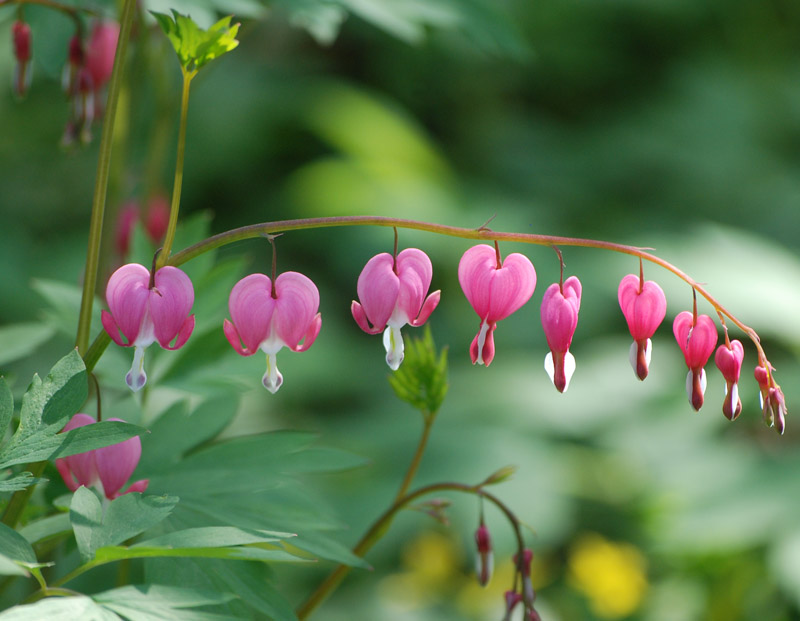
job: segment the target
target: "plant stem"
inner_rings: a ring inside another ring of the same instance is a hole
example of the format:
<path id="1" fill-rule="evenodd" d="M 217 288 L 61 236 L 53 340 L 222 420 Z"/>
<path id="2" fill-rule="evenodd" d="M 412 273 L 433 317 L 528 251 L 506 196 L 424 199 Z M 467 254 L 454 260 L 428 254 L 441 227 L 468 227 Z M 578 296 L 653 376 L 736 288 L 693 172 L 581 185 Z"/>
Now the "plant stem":
<path id="1" fill-rule="evenodd" d="M 169 258 L 177 226 L 182 185 L 185 151 L 186 134 L 190 88 L 191 80 L 197 72 L 183 69 L 183 84 L 181 102 L 179 130 L 177 149 L 176 164 L 172 197 L 168 227 L 162 248 L 158 258 L 157 270 L 166 265 Z"/>
<path id="2" fill-rule="evenodd" d="M 76 339 L 76 345 L 80 354 L 84 354 L 88 347 L 93 303 L 98 271 L 100 249 L 109 176 L 114 128 L 123 77 L 125 60 L 137 0 L 125 0 L 120 20 L 120 31 L 108 93 L 108 96 L 99 149 L 98 164 L 93 199 L 82 296 Z"/>
<path id="3" fill-rule="evenodd" d="M 405 495 L 394 502 L 370 527 L 353 549 L 353 553 L 357 556 L 362 557 L 380 540 L 387 531 L 396 514 L 414 500 L 431 493 L 445 491 L 453 491 L 478 495 L 491 502 L 500 509 L 509 520 L 515 533 L 519 550 L 524 549 L 524 542 L 519 521 L 509 507 L 498 498 L 480 487 L 451 482 L 447 482 L 425 486 Z M 350 571 L 351 567 L 341 563 L 318 587 L 306 601 L 298 609 L 296 613 L 300 621 L 308 618 L 313 612 L 336 588 Z"/>
<path id="4" fill-rule="evenodd" d="M 414 456 L 399 490 L 395 498 L 395 502 L 401 499 L 406 493 L 411 484 L 420 464 L 423 455 L 425 450 L 435 416 L 428 415 L 423 412 L 424 428 Z"/>
<path id="5" fill-rule="evenodd" d="M 21 490 L 17 490 L 12 496 L 2 516 L 2 523 L 11 528 L 15 527 L 27 504 L 34 489 L 35 485 L 31 485 Z M 40 477 L 44 471 L 47 461 L 42 461 L 27 465 L 27 468 L 35 478 Z"/>

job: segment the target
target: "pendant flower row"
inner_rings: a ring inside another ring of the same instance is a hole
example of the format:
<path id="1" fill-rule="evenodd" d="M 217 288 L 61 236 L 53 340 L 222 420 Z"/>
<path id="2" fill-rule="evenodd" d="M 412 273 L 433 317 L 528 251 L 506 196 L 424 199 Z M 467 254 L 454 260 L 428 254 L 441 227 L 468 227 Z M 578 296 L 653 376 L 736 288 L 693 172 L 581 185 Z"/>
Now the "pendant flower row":
<path id="1" fill-rule="evenodd" d="M 266 356 L 266 370 L 261 383 L 274 394 L 284 382 L 277 366 L 277 353 L 284 347 L 299 353 L 310 348 L 321 330 L 318 288 L 303 274 L 289 271 L 272 278 L 260 273 L 248 275 L 233 287 L 229 300 L 230 320 L 224 320 L 223 331 L 229 343 L 241 356 L 250 356 L 261 350 Z M 109 310 L 102 312 L 102 325 L 116 344 L 135 349 L 132 367 L 124 379 L 134 392 L 145 386 L 144 350 L 155 341 L 164 349 L 178 349 L 188 340 L 194 327 L 194 315 L 189 315 L 195 298 L 191 281 L 182 270 L 167 265 L 153 273 L 140 264 L 126 264 L 114 272 L 108 283 L 106 293 Z M 441 291 L 428 294 L 433 272 L 430 259 L 421 249 L 408 248 L 395 255 L 381 253 L 368 260 L 357 281 L 358 300 L 352 302 L 351 313 L 358 326 L 368 334 L 382 333 L 388 367 L 397 371 L 404 357 L 402 330 L 404 325 L 423 326 L 440 301 Z M 482 244 L 469 248 L 459 261 L 458 279 L 465 296 L 479 318 L 478 331 L 469 348 L 473 364 L 489 366 L 495 357 L 494 333 L 499 323 L 531 300 L 536 284 L 536 271 L 528 257 L 515 252 L 502 259 L 498 247 Z M 578 322 L 582 290 L 580 281 L 575 275 L 565 279 L 547 287 L 541 305 L 541 321 L 549 349 L 543 366 L 558 392 L 566 392 L 577 365 L 570 348 Z M 652 354 L 652 337 L 666 316 L 666 299 L 662 288 L 653 281 L 645 281 L 642 273 L 625 275 L 618 288 L 618 301 L 631 335 L 630 364 L 640 381 L 647 377 Z M 686 392 L 693 409 L 702 408 L 706 386 L 705 366 L 719 340 L 716 325 L 708 315 L 698 315 L 696 310 L 679 312 L 673 323 L 673 333 L 687 364 Z M 742 412 L 738 386 L 744 354 L 742 343 L 728 338 L 725 330 L 725 342 L 716 349 L 715 362 L 727 382 L 722 411 L 732 421 Z M 765 422 L 783 433 L 786 410 L 782 392 L 773 379 L 772 368 L 764 358 L 755 369 Z"/>

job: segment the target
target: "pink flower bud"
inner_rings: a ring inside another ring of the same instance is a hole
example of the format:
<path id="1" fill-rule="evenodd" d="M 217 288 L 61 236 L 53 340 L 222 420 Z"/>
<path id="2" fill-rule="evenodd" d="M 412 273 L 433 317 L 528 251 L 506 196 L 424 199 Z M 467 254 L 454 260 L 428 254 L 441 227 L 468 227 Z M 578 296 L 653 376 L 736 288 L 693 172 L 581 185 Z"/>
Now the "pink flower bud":
<path id="1" fill-rule="evenodd" d="M 503 621 L 510 621 L 513 613 L 516 607 L 522 600 L 522 596 L 514 590 L 509 590 L 504 593 L 505 605 L 505 613 Z"/>
<path id="2" fill-rule="evenodd" d="M 32 65 L 30 62 L 32 55 L 32 43 L 31 30 L 30 25 L 22 21 L 18 20 L 12 24 L 12 37 L 14 54 L 16 61 L 14 69 L 13 86 L 13 90 L 17 97 L 24 97 L 30 85 L 32 77 Z"/>
<path id="3" fill-rule="evenodd" d="M 223 326 L 225 335 L 232 347 L 242 356 L 254 355 L 259 349 L 266 353 L 267 370 L 262 379 L 262 384 L 273 394 L 282 386 L 283 378 L 276 366 L 276 357 L 279 350 L 285 347 L 297 352 L 305 351 L 313 344 L 321 328 L 321 316 L 318 312 L 319 302 L 319 293 L 313 282 L 305 276 L 296 272 L 286 272 L 276 277 L 274 284 L 265 274 L 252 274 L 242 279 L 233 287 L 229 300 L 229 309 L 232 321 L 226 319 Z"/>
<path id="4" fill-rule="evenodd" d="M 87 45 L 85 59 L 87 68 L 91 75 L 95 90 L 100 89 L 110 78 L 112 72 L 120 28 L 119 24 L 115 22 L 97 22 L 94 26 Z"/>
<path id="5" fill-rule="evenodd" d="M 148 202 L 144 223 L 145 230 L 153 243 L 158 244 L 162 241 L 166 233 L 168 226 L 170 214 L 170 206 L 169 199 L 164 195 L 159 193 L 152 196 Z"/>
<path id="6" fill-rule="evenodd" d="M 684 355 L 686 364 L 689 369 L 686 382 L 686 389 L 689 400 L 695 410 L 699 411 L 704 401 L 704 393 L 707 383 L 704 367 L 716 347 L 717 333 L 715 325 L 712 319 L 706 315 L 695 316 L 692 312 L 682 311 L 675 319 L 673 325 L 673 332 L 677 342 Z"/>
<path id="7" fill-rule="evenodd" d="M 630 274 L 622 279 L 618 291 L 618 298 L 620 306 L 634 341 L 631 347 L 629 358 L 634 371 L 640 380 L 644 380 L 648 374 L 652 350 L 652 343 L 651 338 L 665 317 L 666 311 L 666 299 L 663 291 L 659 285 L 652 281 L 643 281 L 638 275 Z"/>
<path id="8" fill-rule="evenodd" d="M 481 586 L 486 586 L 490 581 L 493 571 L 493 552 L 489 530 L 482 521 L 475 533 L 475 540 L 478 553 L 476 557 L 476 573 L 478 581 Z"/>
<path id="9" fill-rule="evenodd" d="M 459 262 L 458 275 L 460 284 L 467 299 L 481 320 L 479 332 L 473 340 L 470 349 L 471 358 L 473 363 L 489 365 L 493 359 L 495 351 L 493 335 L 497 322 L 509 316 L 523 306 L 532 296 L 536 283 L 536 272 L 530 260 L 522 254 L 512 253 L 501 262 L 499 252 L 491 246 L 483 244 L 474 246 L 466 251 Z"/>
<path id="10" fill-rule="evenodd" d="M 135 470 L 141 456 L 141 439 L 137 436 L 120 443 L 59 459 L 54 462 L 68 488 L 74 492 L 81 486 L 98 488 L 109 500 L 130 492 L 143 492 L 147 487 L 149 480 L 141 480 L 134 483 L 124 492 L 119 492 Z M 76 428 L 96 423 L 95 419 L 86 414 L 75 414 L 61 432 L 66 432 Z M 118 418 L 112 418 L 108 420 L 125 422 Z"/>
<path id="11" fill-rule="evenodd" d="M 770 427 L 774 426 L 781 435 L 785 432 L 785 419 L 787 412 L 784 395 L 782 391 L 775 381 L 773 375 L 774 368 L 770 365 L 770 371 L 768 372 L 765 366 L 762 364 L 755 368 L 754 374 L 755 378 L 759 385 L 762 410 L 764 421 Z"/>
<path id="12" fill-rule="evenodd" d="M 533 557 L 533 552 L 529 548 L 524 549 L 522 558 L 520 559 L 518 554 L 514 554 L 514 562 L 523 579 L 522 599 L 528 608 L 532 608 L 535 598 L 535 593 L 532 585 L 531 570 L 531 565 Z"/>
<path id="13" fill-rule="evenodd" d="M 582 289 L 581 284 L 577 277 L 571 276 L 562 285 L 555 283 L 549 286 L 544 295 L 541 307 L 541 320 L 550 351 L 546 356 L 544 366 L 551 380 L 558 391 L 562 393 L 566 391 L 576 366 L 574 356 L 568 351 L 577 325 Z"/>
<path id="14" fill-rule="evenodd" d="M 82 41 L 79 35 L 75 34 L 69 41 L 67 62 L 64 67 L 62 74 L 62 88 L 67 96 L 74 96 L 77 90 L 77 80 L 79 71 L 83 67 L 85 60 L 85 55 Z"/>
<path id="15" fill-rule="evenodd" d="M 103 310 L 101 317 L 104 328 L 115 343 L 125 347 L 135 347 L 133 364 L 125 380 L 132 390 L 137 391 L 143 387 L 147 379 L 143 368 L 144 350 L 156 340 L 162 348 L 173 350 L 183 346 L 193 331 L 195 322 L 194 315 L 189 315 L 194 299 L 192 283 L 188 276 L 178 268 L 167 266 L 160 269 L 151 277 L 150 271 L 140 264 L 127 264 L 116 270 L 109 279 L 106 291 L 106 297 L 110 312 Z"/>
<path id="16" fill-rule="evenodd" d="M 118 255 L 123 258 L 128 255 L 133 229 L 139 217 L 139 208 L 136 200 L 130 200 L 121 207 L 117 216 L 117 221 L 115 229 L 115 244 Z"/>
<path id="17" fill-rule="evenodd" d="M 358 296 L 361 303 L 352 301 L 351 312 L 359 327 L 370 335 L 383 331 L 387 365 L 393 370 L 397 370 L 404 357 L 404 346 L 400 329 L 407 324 L 418 327 L 424 324 L 440 301 L 440 291 L 436 291 L 426 298 L 432 277 L 432 268 L 430 260 L 424 252 L 413 247 L 400 252 L 395 260 L 389 253 L 379 254 L 370 259 L 360 274 L 357 285 Z"/>
<path id="18" fill-rule="evenodd" d="M 738 391 L 738 385 L 744 353 L 743 344 L 738 340 L 734 340 L 727 344 L 720 345 L 715 354 L 715 363 L 723 375 L 726 381 L 726 395 L 722 408 L 725 416 L 732 421 L 738 417 L 742 409 L 742 405 Z"/>

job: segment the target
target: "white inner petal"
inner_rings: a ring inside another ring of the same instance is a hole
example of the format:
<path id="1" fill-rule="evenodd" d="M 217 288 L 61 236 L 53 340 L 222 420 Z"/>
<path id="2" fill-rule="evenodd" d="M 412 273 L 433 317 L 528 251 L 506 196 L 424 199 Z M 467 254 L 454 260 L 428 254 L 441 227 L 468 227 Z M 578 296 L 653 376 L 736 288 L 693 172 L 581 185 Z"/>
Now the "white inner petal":
<path id="1" fill-rule="evenodd" d="M 135 392 L 139 391 L 146 383 L 147 377 L 143 367 L 144 355 L 146 347 L 137 345 L 134 349 L 134 357 L 130 371 L 126 374 L 125 381 L 129 388 Z"/>
<path id="2" fill-rule="evenodd" d="M 690 369 L 686 378 L 686 391 L 688 399 L 692 404 L 693 386 L 693 374 Z"/>
<path id="3" fill-rule="evenodd" d="M 706 389 L 707 383 L 706 374 L 705 369 L 701 369 L 700 380 L 701 393 L 704 394 Z"/>
<path id="4" fill-rule="evenodd" d="M 645 355 L 645 359 L 646 363 L 649 367 L 651 361 L 652 349 L 652 342 L 650 338 L 648 338 L 646 342 Z"/>
<path id="5" fill-rule="evenodd" d="M 383 334 L 383 342 L 386 352 L 386 361 L 388 366 L 394 371 L 398 369 L 404 358 L 404 344 L 400 328 L 388 324 Z"/>
<path id="6" fill-rule="evenodd" d="M 277 367 L 277 357 L 276 353 L 267 353 L 266 358 L 267 369 L 262 379 L 262 383 L 267 390 L 274 394 L 281 386 L 283 382 L 283 378 Z"/>
<path id="7" fill-rule="evenodd" d="M 738 386 L 738 382 L 733 384 L 731 390 L 732 394 L 731 397 L 731 401 L 732 409 L 735 410 L 739 401 Z M 726 385 L 726 395 L 727 393 L 727 383 Z"/>
<path id="8" fill-rule="evenodd" d="M 477 347 L 477 362 L 480 366 L 484 364 L 483 357 L 483 348 L 485 343 L 486 337 L 489 327 L 488 322 L 484 319 L 481 324 L 480 329 L 478 336 Z"/>
<path id="9" fill-rule="evenodd" d="M 629 361 L 632 368 L 635 373 L 638 373 L 638 345 L 636 341 L 631 344 L 631 348 L 629 350 Z"/>
<path id="10" fill-rule="evenodd" d="M 566 392 L 569 386 L 570 380 L 573 375 L 576 368 L 576 362 L 574 357 L 568 350 L 565 354 L 564 363 L 565 380 L 566 380 L 563 392 Z"/>
<path id="11" fill-rule="evenodd" d="M 555 371 L 553 359 L 552 352 L 548 352 L 545 358 L 544 367 L 551 381 L 551 382 L 555 384 L 555 377 L 554 379 Z"/>

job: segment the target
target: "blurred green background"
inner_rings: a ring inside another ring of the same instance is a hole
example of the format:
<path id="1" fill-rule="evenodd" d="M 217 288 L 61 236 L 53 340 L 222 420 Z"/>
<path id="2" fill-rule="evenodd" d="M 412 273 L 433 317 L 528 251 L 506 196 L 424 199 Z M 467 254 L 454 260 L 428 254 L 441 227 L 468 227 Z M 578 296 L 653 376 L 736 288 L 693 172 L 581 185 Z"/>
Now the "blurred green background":
<path id="1" fill-rule="evenodd" d="M 558 395 L 541 368 L 546 349 L 538 315 L 542 292 L 559 274 L 551 249 L 507 244 L 503 252 L 522 251 L 536 264 L 540 284 L 530 303 L 496 329 L 497 356 L 489 369 L 472 367 L 467 350 L 479 323 L 459 289 L 455 270 L 467 241 L 401 230 L 400 247 L 418 246 L 430 255 L 442 301 L 430 321 L 437 345 L 449 347 L 450 387 L 417 482 L 477 481 L 506 464 L 519 466 L 516 476 L 495 490 L 531 528 L 539 611 L 544 619 L 614 619 L 669 620 L 800 619 L 800 433 L 790 411 L 800 402 L 800 241 L 800 4 L 790 1 L 617 0 L 612 2 L 451 0 L 411 1 L 200 2 L 159 0 L 146 8 L 189 12 L 207 26 L 219 10 L 242 19 L 241 46 L 195 79 L 190 107 L 182 214 L 191 221 L 176 249 L 198 240 L 205 225 L 213 232 L 256 222 L 315 216 L 369 214 L 403 217 L 473 228 L 491 219 L 495 230 L 597 238 L 649 247 L 703 283 L 727 308 L 758 331 L 786 395 L 790 413 L 784 438 L 761 424 L 753 346 L 747 344 L 740 390 L 745 410 L 733 425 L 720 413 L 724 383 L 711 366 L 703 412 L 692 412 L 684 392 L 685 367 L 669 327 L 676 313 L 691 308 L 690 288 L 655 265 L 644 269 L 668 294 L 667 320 L 655 337 L 650 377 L 642 385 L 628 366 L 629 336 L 615 297 L 620 278 L 638 268 L 634 260 L 602 251 L 564 248 L 567 273 L 579 275 L 585 289 L 573 351 L 578 366 L 568 394 Z M 373 254 L 392 249 L 390 229 L 347 228 L 285 234 L 278 242 L 278 270 L 301 270 L 320 287 L 323 329 L 313 348 L 301 355 L 281 353 L 284 388 L 274 397 L 260 387 L 261 362 L 237 357 L 221 335 L 228 290 L 197 283 L 198 330 L 183 357 L 200 356 L 205 366 L 169 366 L 168 355 L 148 351 L 153 383 L 140 415 L 145 425 L 178 398 L 197 401 L 224 390 L 240 396 L 240 411 L 228 435 L 284 428 L 318 429 L 325 443 L 368 457 L 372 466 L 313 482 L 349 527 L 341 538 L 350 545 L 393 498 L 422 426 L 417 415 L 391 395 L 380 339 L 362 334 L 348 313 L 359 271 Z M 72 344 L 100 130 L 89 148 L 63 151 L 58 145 L 69 110 L 58 84 L 71 26 L 64 17 L 28 6 L 34 41 L 34 84 L 24 103 L 0 95 L 0 266 L 0 365 L 20 395 L 33 371 L 45 371 Z M 512 536 L 498 513 L 486 509 L 497 558 L 497 579 L 484 591 L 471 578 L 472 540 L 479 512 L 473 499 L 454 498 L 449 530 L 418 513 L 403 514 L 369 557 L 375 572 L 356 571 L 319 613 L 319 619 L 490 619 L 503 617 L 502 592 L 511 585 Z M 114 164 L 105 250 L 106 274 L 120 261 L 113 247 L 114 209 L 172 184 L 180 72 L 158 32 L 142 27 L 134 44 Z M 99 368 L 106 412 L 130 412 L 136 405 L 121 384 L 130 352 L 110 349 Z M 268 272 L 270 249 L 259 239 L 219 251 L 226 288 L 249 270 Z M 280 571 L 281 586 L 298 602 L 331 567 Z M 11 9 L 4 9 L 0 48 L 10 50 Z M 11 53 L 0 57 L 0 83 L 11 84 Z M 138 234 L 133 257 L 149 263 L 147 242 Z M 209 267 L 188 265 L 199 276 Z"/>

